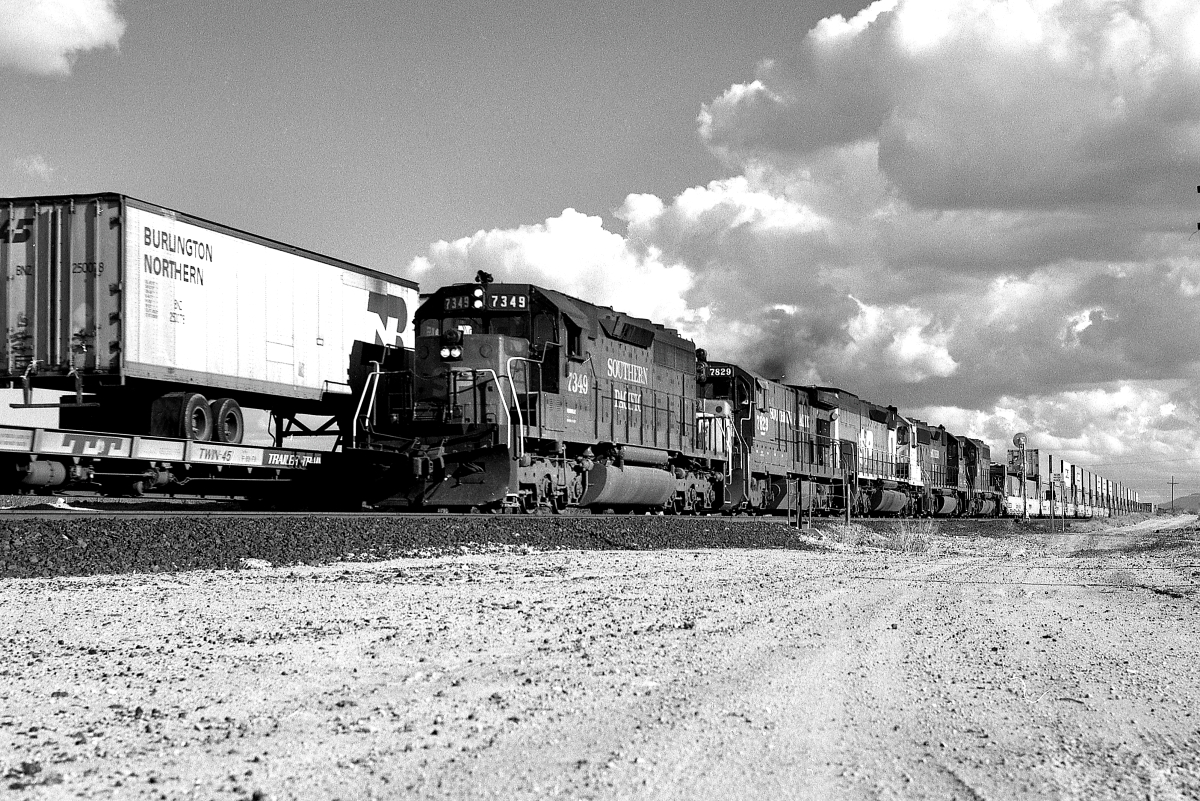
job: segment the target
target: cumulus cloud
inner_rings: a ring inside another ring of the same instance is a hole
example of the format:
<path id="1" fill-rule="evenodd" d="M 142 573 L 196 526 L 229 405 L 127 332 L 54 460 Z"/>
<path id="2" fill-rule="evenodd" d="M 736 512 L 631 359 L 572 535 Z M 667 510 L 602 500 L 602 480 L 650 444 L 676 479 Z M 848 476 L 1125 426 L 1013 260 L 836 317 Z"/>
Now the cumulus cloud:
<path id="1" fill-rule="evenodd" d="M 114 0 L 0 0 L 0 19 L 5 20 L 0 27 L 0 64 L 37 74 L 66 76 L 79 53 L 90 50 L 117 47 L 126 25 L 116 11 Z"/>
<path id="2" fill-rule="evenodd" d="M 47 184 L 51 181 L 55 169 L 44 156 L 38 154 L 24 157 L 13 158 L 13 167 L 20 173 L 28 177 Z"/>
<path id="3" fill-rule="evenodd" d="M 630 241 L 603 228 L 603 220 L 568 209 L 559 216 L 538 224 L 522 226 L 516 229 L 482 231 L 451 242 L 442 240 L 432 245 L 427 256 L 417 258 L 410 267 L 416 278 L 426 285 L 439 286 L 452 283 L 472 281 L 477 270 L 491 272 L 496 281 L 529 282 L 544 285 L 584 299 L 694 333 L 709 313 L 706 308 L 690 309 L 681 296 L 691 287 L 691 273 L 681 265 L 664 261 L 659 248 Z"/>
<path id="4" fill-rule="evenodd" d="M 1195 438 L 1178 435 L 1200 419 L 1187 390 L 1200 374 L 1200 270 L 1190 235 L 1196 219 L 1192 177 L 1200 174 L 1200 8 L 1185 0 L 880 0 L 852 17 L 829 17 L 701 108 L 697 131 L 730 175 L 666 198 L 631 193 L 615 213 L 625 232 L 606 231 L 597 219 L 570 211 L 543 224 L 435 244 L 417 266 L 432 275 L 454 266 L 456 280 L 469 280 L 477 265 L 500 264 L 504 276 L 542 281 L 582 296 L 680 325 L 713 354 L 792 381 L 837 384 L 869 398 L 921 411 L 1002 445 L 1017 425 L 1073 454 L 1079 463 L 1133 453 L 1153 462 L 1172 446 L 1195 449 Z"/>
<path id="5" fill-rule="evenodd" d="M 1067 392 L 1050 396 L 1004 397 L 988 410 L 934 405 L 914 411 L 917 416 L 939 421 L 953 431 L 969 431 L 993 444 L 994 458 L 1001 458 L 1016 431 L 1032 432 L 1031 447 L 1070 463 L 1083 466 L 1139 492 L 1144 501 L 1163 497 L 1166 476 L 1190 472 L 1200 460 L 1200 408 L 1191 387 L 1182 381 L 1152 382 L 1138 381 Z"/>

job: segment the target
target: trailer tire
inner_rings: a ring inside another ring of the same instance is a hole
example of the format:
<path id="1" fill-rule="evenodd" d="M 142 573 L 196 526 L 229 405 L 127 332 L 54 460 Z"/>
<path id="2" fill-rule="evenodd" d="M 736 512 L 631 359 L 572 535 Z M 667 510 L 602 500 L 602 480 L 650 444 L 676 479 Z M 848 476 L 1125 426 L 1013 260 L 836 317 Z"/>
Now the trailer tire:
<path id="1" fill-rule="evenodd" d="M 197 393 L 176 392 L 166 394 L 154 401 L 151 416 L 151 432 L 152 436 L 178 437 L 198 441 L 208 441 L 212 434 L 213 422 L 212 413 L 204 396 Z"/>
<path id="2" fill-rule="evenodd" d="M 213 400 L 209 405 L 212 421 L 212 441 L 230 444 L 240 444 L 243 440 L 245 428 L 243 414 L 239 404 L 235 400 L 228 398 Z"/>
<path id="3" fill-rule="evenodd" d="M 213 431 L 213 417 L 206 398 L 198 393 L 184 393 L 185 397 L 181 414 L 182 431 L 185 438 L 197 441 L 207 441 L 211 439 Z"/>

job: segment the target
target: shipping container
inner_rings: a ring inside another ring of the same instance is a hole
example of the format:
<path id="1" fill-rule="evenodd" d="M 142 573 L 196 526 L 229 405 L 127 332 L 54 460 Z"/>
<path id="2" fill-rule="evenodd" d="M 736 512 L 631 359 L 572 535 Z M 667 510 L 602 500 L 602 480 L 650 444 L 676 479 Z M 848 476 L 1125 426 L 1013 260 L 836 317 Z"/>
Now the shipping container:
<path id="1" fill-rule="evenodd" d="M 281 413 L 342 414 L 350 401 L 352 367 L 395 349 L 412 349 L 411 313 L 418 303 L 416 283 L 117 194 L 0 199 L 0 308 L 5 335 L 0 344 L 0 377 L 9 387 L 51 387 L 73 393 L 63 396 L 63 426 L 239 442 L 240 416 L 240 405 Z"/>

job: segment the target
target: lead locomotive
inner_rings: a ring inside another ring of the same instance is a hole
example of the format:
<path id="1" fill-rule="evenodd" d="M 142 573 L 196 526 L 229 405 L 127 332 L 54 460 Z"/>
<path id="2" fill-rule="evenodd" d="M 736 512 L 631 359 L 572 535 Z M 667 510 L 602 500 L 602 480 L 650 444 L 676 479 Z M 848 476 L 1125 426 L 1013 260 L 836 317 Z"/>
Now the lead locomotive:
<path id="1" fill-rule="evenodd" d="M 662 326 L 530 284 L 495 284 L 482 271 L 474 284 L 454 284 L 427 297 L 415 314 L 416 344 L 413 371 L 380 369 L 368 376 L 346 453 L 355 475 L 373 477 L 365 500 L 411 507 L 561 509 L 567 505 L 620 510 L 645 508 L 697 512 L 725 507 L 731 468 L 732 417 L 715 412 L 698 394 L 698 352 L 693 342 Z"/>

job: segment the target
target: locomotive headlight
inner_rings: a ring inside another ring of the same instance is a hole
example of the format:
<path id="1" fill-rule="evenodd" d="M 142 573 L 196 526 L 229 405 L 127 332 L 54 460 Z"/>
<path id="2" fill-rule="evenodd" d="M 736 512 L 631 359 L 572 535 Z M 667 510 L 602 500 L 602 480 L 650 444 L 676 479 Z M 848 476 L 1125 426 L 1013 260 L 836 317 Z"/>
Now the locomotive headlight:
<path id="1" fill-rule="evenodd" d="M 474 298 L 482 298 L 484 294 L 484 290 L 480 287 L 476 287 L 473 292 Z"/>
<path id="2" fill-rule="evenodd" d="M 482 309 L 484 305 L 484 300 L 476 298 L 473 302 L 473 307 L 476 309 Z"/>
<path id="3" fill-rule="evenodd" d="M 462 354 L 462 348 L 458 346 L 453 347 L 449 348 L 449 354 L 450 358 L 456 359 L 461 358 Z"/>
<path id="4" fill-rule="evenodd" d="M 444 359 L 449 358 L 452 352 L 450 347 L 444 346 L 440 349 L 440 356 Z"/>

